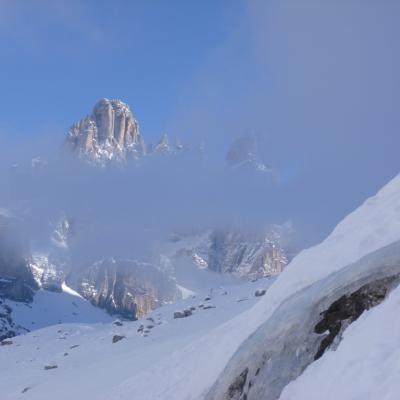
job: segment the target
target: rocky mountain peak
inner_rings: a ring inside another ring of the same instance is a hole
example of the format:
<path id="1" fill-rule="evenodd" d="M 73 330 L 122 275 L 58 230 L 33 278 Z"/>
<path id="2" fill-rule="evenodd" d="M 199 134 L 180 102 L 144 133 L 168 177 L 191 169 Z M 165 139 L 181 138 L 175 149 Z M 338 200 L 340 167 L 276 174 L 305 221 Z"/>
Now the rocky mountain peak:
<path id="1" fill-rule="evenodd" d="M 104 98 L 96 103 L 91 114 L 81 119 L 71 127 L 67 135 L 66 142 L 67 146 L 80 156 L 95 161 L 104 161 L 113 159 L 140 158 L 145 152 L 144 142 L 139 130 L 139 125 L 129 108 L 129 106 L 120 100 L 111 100 Z"/>
<path id="2" fill-rule="evenodd" d="M 167 134 L 163 134 L 160 139 L 157 145 L 155 146 L 154 151 L 157 153 L 167 153 L 171 151 L 171 149 L 169 139 Z"/>
<path id="3" fill-rule="evenodd" d="M 266 172 L 271 172 L 271 169 L 267 165 L 262 162 L 259 152 L 261 138 L 253 134 L 246 134 L 236 139 L 230 147 L 226 156 L 226 161 L 229 168 L 241 170 L 247 170 L 265 173 Z"/>

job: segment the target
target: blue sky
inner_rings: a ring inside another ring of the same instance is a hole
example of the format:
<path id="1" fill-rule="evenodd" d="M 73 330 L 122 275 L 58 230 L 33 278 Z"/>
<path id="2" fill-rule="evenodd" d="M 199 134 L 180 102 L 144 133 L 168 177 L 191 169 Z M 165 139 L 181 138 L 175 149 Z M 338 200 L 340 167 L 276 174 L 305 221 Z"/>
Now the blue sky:
<path id="1" fill-rule="evenodd" d="M 33 134 L 42 130 L 66 130 L 75 120 L 89 112 L 95 102 L 101 97 L 120 98 L 129 103 L 141 125 L 144 135 L 153 139 L 168 129 L 170 119 L 178 106 L 197 94 L 190 90 L 192 84 L 218 48 L 225 46 L 246 10 L 241 1 L 218 0 L 192 1 L 179 0 L 163 1 L 106 0 L 68 1 L 41 0 L 29 2 L 17 0 L 1 0 L 0 34 L 1 73 L 0 90 L 1 125 L 12 131 L 25 134 Z"/>
<path id="2" fill-rule="evenodd" d="M 128 103 L 139 121 L 145 140 L 153 143 L 165 132 L 186 142 L 205 142 L 208 154 L 223 161 L 229 144 L 240 135 L 256 132 L 265 138 L 261 152 L 265 160 L 276 171 L 277 181 L 276 190 L 266 202 L 266 211 L 296 219 L 298 226 L 325 234 L 342 218 L 399 173 L 400 123 L 400 55 L 398 41 L 400 34 L 400 3 L 396 0 L 142 0 L 34 0 L 0 0 L 0 135 L 28 138 L 39 144 L 42 136 L 53 136 L 59 144 L 72 123 L 89 112 L 100 97 L 120 98 Z M 24 143 L 16 140 L 15 148 Z"/>

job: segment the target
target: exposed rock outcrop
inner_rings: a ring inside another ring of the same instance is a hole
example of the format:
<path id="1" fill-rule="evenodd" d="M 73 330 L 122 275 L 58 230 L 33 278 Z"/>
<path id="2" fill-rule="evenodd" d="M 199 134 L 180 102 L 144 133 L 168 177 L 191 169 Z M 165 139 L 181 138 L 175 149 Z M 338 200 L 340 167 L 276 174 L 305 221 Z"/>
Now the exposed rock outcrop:
<path id="1" fill-rule="evenodd" d="M 27 261 L 28 249 L 28 245 L 22 234 L 18 229 L 17 223 L 11 218 L 0 216 L 0 297 L 6 298 L 17 301 L 31 301 L 36 285 L 35 281 L 31 272 Z"/>
<path id="2" fill-rule="evenodd" d="M 228 151 L 226 157 L 226 162 L 228 167 L 236 170 L 263 173 L 271 173 L 272 169 L 263 162 L 259 154 L 259 143 L 261 139 L 256 135 L 248 134 L 238 138 L 233 142 Z"/>
<path id="3" fill-rule="evenodd" d="M 306 367 L 322 356 L 327 349 L 335 350 L 341 341 L 343 331 L 365 311 L 381 303 L 392 289 L 400 283 L 400 241 L 364 256 L 355 263 L 311 285 L 287 298 L 263 324 L 243 343 L 229 362 L 222 374 L 216 379 L 216 383 L 206 398 L 208 400 L 260 400 L 275 400 L 279 398 L 284 387 L 302 373 Z M 245 369 L 248 369 L 244 386 L 236 384 L 244 381 L 239 378 Z M 231 390 L 237 387 L 241 390 Z"/>
<path id="4" fill-rule="evenodd" d="M 247 234 L 235 231 L 219 230 L 215 230 L 211 235 L 211 244 L 209 249 L 208 262 L 208 268 L 216 272 L 229 273 L 237 277 L 258 278 L 270 275 L 277 275 L 284 269 L 288 262 L 287 258 L 284 251 L 280 245 L 278 238 L 271 234 Z"/>
<path id="5" fill-rule="evenodd" d="M 73 221 L 63 216 L 56 225 L 51 235 L 50 242 L 47 252 L 35 253 L 31 256 L 29 265 L 38 286 L 46 290 L 58 292 L 62 291 L 62 286 L 71 270 L 71 264 L 69 250 L 69 241 L 73 235 L 74 229 Z"/>
<path id="6" fill-rule="evenodd" d="M 289 262 L 281 243 L 280 235 L 275 232 L 259 233 L 250 233 L 232 229 L 216 229 L 196 235 L 173 235 L 163 249 L 160 250 L 161 258 L 158 262 L 170 273 L 174 273 L 174 266 L 189 262 L 199 269 L 208 269 L 220 273 L 227 273 L 239 278 L 256 279 L 267 276 L 279 274 Z"/>
<path id="7" fill-rule="evenodd" d="M 179 296 L 175 282 L 170 279 L 168 275 L 158 270 L 157 268 L 150 264 L 133 261 L 108 259 L 96 263 L 87 268 L 79 267 L 74 270 L 69 278 L 70 282 L 70 286 L 74 287 L 83 297 L 89 300 L 95 305 L 105 309 L 112 314 L 119 314 L 128 319 L 136 319 L 142 317 L 162 304 L 176 300 Z"/>
<path id="8" fill-rule="evenodd" d="M 110 100 L 103 98 L 94 107 L 92 114 L 82 119 L 72 126 L 68 133 L 66 140 L 66 145 L 75 153 L 82 157 L 95 161 L 102 162 L 114 159 L 139 158 L 145 154 L 145 148 L 144 141 L 139 130 L 139 125 L 137 121 L 133 116 L 127 104 L 119 100 Z"/>

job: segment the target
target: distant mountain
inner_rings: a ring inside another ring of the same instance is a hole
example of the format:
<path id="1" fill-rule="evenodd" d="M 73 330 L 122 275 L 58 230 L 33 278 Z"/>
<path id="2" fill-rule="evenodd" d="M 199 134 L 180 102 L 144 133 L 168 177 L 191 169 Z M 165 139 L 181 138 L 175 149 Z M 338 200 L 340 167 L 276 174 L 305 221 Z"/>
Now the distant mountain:
<path id="1" fill-rule="evenodd" d="M 11 309 L 18 315 L 14 329 L 39 320 L 39 327 L 48 327 L 12 339 L 0 340 L 1 397 L 8 400 L 20 398 L 45 399 L 71 399 L 71 392 L 76 399 L 132 399 L 261 400 L 314 400 L 322 397 L 331 400 L 395 400 L 399 399 L 400 277 L 400 175 L 340 222 L 326 240 L 296 256 L 277 279 L 269 278 L 239 284 L 214 278 L 228 276 L 209 272 L 208 290 L 189 293 L 185 299 L 158 309 L 139 321 L 107 321 L 105 313 L 94 316 L 95 308 L 87 310 L 89 303 L 76 296 L 53 306 L 63 295 L 40 291 L 30 307 L 9 301 L 0 302 L 0 309 L 6 322 Z M 194 238 L 173 236 L 170 244 L 178 254 L 180 248 L 199 249 L 198 244 L 204 241 L 206 249 L 210 244 L 205 235 Z M 110 260 L 95 268 L 94 275 L 114 274 Z M 42 320 L 54 312 L 60 320 L 55 327 Z M 120 286 L 107 278 L 98 282 L 107 282 L 118 291 Z M 204 259 L 206 252 L 198 252 L 199 257 Z"/>
<path id="2" fill-rule="evenodd" d="M 156 145 L 146 144 L 139 128 L 139 124 L 133 115 L 128 105 L 120 100 L 117 99 L 111 100 L 104 98 L 96 103 L 91 114 L 81 119 L 71 127 L 67 134 L 65 141 L 65 146 L 80 158 L 94 163 L 103 165 L 108 162 L 117 161 L 138 160 L 147 155 L 154 154 L 159 154 L 167 155 L 176 154 L 189 149 L 179 142 L 171 143 L 167 135 L 163 134 Z"/>
<path id="3" fill-rule="evenodd" d="M 162 304 L 173 302 L 181 298 L 180 293 L 177 289 L 174 281 L 165 273 L 152 264 L 128 260 L 116 260 L 112 258 L 106 260 L 102 260 L 83 268 L 79 266 L 73 269 L 67 278 L 68 284 L 75 288 L 78 293 L 95 305 L 105 309 L 111 314 L 118 314 L 128 319 L 137 319 L 144 316 Z"/>
<path id="4" fill-rule="evenodd" d="M 103 98 L 95 105 L 91 114 L 81 119 L 70 128 L 65 141 L 67 147 L 80 157 L 87 158 L 91 160 L 100 162 L 115 159 L 122 159 L 131 158 L 136 159 L 142 157 L 146 151 L 144 141 L 139 130 L 139 125 L 129 108 L 128 105 L 119 100 L 110 100 Z"/>
<path id="5" fill-rule="evenodd" d="M 279 236 L 273 234 L 245 233 L 238 229 L 219 229 L 212 227 L 207 231 L 196 234 L 173 235 L 175 240 L 167 240 L 150 256 L 151 260 L 120 259 L 118 254 L 110 254 L 109 258 L 92 260 L 86 264 L 75 265 L 71 260 L 70 241 L 75 235 L 77 227 L 73 218 L 61 214 L 59 222 L 53 226 L 53 231 L 48 240 L 48 247 L 31 249 L 29 243 L 12 242 L 11 230 L 0 227 L 0 298 L 19 301 L 29 305 L 39 289 L 55 293 L 63 293 L 66 284 L 79 295 L 112 314 L 119 314 L 129 319 L 136 319 L 150 312 L 157 306 L 180 298 L 186 289 L 179 285 L 178 272 L 182 265 L 193 266 L 199 271 L 204 270 L 236 278 L 252 280 L 281 273 L 288 261 Z M 105 167 L 114 162 L 125 164 L 130 161 L 151 160 L 157 157 L 174 157 L 184 154 L 197 156 L 203 152 L 203 148 L 191 148 L 178 141 L 171 141 L 165 133 L 155 145 L 147 144 L 140 130 L 139 124 L 127 104 L 122 101 L 103 98 L 96 103 L 91 113 L 78 121 L 70 128 L 65 138 L 64 147 L 77 158 L 97 167 Z M 258 144 L 256 136 L 246 135 L 233 143 L 227 154 L 226 162 L 230 168 L 242 171 L 270 172 L 269 168 L 262 163 L 258 153 Z M 25 167 L 37 170 L 50 168 L 50 164 L 38 156 Z M 4 226 L 9 225 L 11 220 L 4 217 L 0 222 Z M 12 320 L 10 314 L 4 321 Z"/>
<path id="6" fill-rule="evenodd" d="M 260 155 L 260 139 L 258 136 L 251 134 L 246 134 L 234 140 L 229 149 L 226 156 L 226 162 L 228 167 L 235 170 L 246 171 L 260 173 L 272 173 L 272 168 L 265 163 Z"/>
<path id="7" fill-rule="evenodd" d="M 163 248 L 159 250 L 161 257 L 160 264 L 167 268 L 171 268 L 174 274 L 174 266 L 184 264 L 191 264 L 199 269 L 206 269 L 223 274 L 228 274 L 240 279 L 258 279 L 268 276 L 274 276 L 283 271 L 289 261 L 281 242 L 278 232 L 271 230 L 264 233 L 246 233 L 234 228 L 230 229 L 214 229 L 194 235 L 173 235 Z"/>

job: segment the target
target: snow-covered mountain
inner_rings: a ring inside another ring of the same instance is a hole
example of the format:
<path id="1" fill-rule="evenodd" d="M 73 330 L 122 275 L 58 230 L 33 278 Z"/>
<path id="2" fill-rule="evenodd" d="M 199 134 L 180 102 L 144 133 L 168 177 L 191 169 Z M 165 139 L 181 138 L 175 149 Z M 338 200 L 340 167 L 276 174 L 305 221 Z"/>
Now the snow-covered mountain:
<path id="1" fill-rule="evenodd" d="M 322 396 L 332 399 L 397 400 L 399 392 L 398 378 L 400 370 L 398 346 L 400 331 L 397 315 L 399 302 L 400 260 L 400 175 L 341 222 L 325 241 L 297 255 L 277 278 L 215 288 L 210 280 L 208 293 L 199 292 L 176 304 L 163 306 L 144 320 L 99 326 L 88 324 L 63 324 L 39 330 L 18 337 L 0 347 L 0 366 L 4 372 L 0 378 L 3 397 L 7 400 L 21 398 L 47 400 L 57 394 L 58 399 L 128 399 L 139 397 L 144 400 L 155 400 L 300 399 L 316 399 Z"/>
<path id="2" fill-rule="evenodd" d="M 251 172 L 272 174 L 273 170 L 261 159 L 259 147 L 259 142 L 260 140 L 257 135 L 247 134 L 236 139 L 231 145 L 227 153 L 226 158 L 227 166 L 235 170 Z"/>
<path id="3" fill-rule="evenodd" d="M 186 235 L 174 234 L 158 251 L 160 255 L 160 264 L 166 269 L 174 270 L 182 264 L 193 264 L 199 269 L 208 269 L 223 274 L 229 274 L 240 279 L 257 279 L 268 276 L 278 275 L 286 266 L 289 261 L 281 244 L 281 240 L 277 230 L 270 230 L 264 233 L 245 232 L 233 229 L 215 229 L 198 234 Z"/>
<path id="4" fill-rule="evenodd" d="M 88 267 L 76 266 L 67 277 L 68 284 L 76 289 L 78 293 L 95 305 L 105 309 L 111 314 L 118 314 L 128 319 L 136 319 L 142 317 L 163 304 L 174 302 L 181 297 L 175 282 L 170 276 L 152 264 L 130 260 L 118 260 L 112 258 L 96 262 Z"/>
<path id="5" fill-rule="evenodd" d="M 208 278 L 208 274 L 193 272 L 192 265 L 200 271 L 204 270 L 227 274 L 240 279 L 256 279 L 280 273 L 287 264 L 287 258 L 278 236 L 271 231 L 267 233 L 245 233 L 239 229 L 218 229 L 214 227 L 194 235 L 174 235 L 175 240 L 166 240 L 154 253 L 150 260 L 121 259 L 117 253 L 105 259 L 96 259 L 83 263 L 72 262 L 69 243 L 75 236 L 79 227 L 73 217 L 68 217 L 62 213 L 56 223 L 48 221 L 53 228 L 47 247 L 42 243 L 38 249 L 27 240 L 24 246 L 16 242 L 10 245 L 11 230 L 6 231 L 2 240 L 9 244 L 0 246 L 0 297 L 30 303 L 39 289 L 63 294 L 63 285 L 67 285 L 93 304 L 106 310 L 110 313 L 122 315 L 126 318 L 135 319 L 148 313 L 161 304 L 175 301 L 187 292 L 184 285 L 189 270 L 200 282 Z M 95 167 L 105 167 L 114 162 L 123 167 L 126 162 L 147 158 L 150 163 L 153 157 L 175 157 L 183 152 L 188 153 L 190 149 L 179 142 L 172 143 L 164 133 L 156 146 L 146 145 L 138 124 L 128 105 L 120 100 L 109 100 L 104 98 L 97 102 L 91 114 L 83 118 L 73 125 L 66 135 L 65 146 L 73 155 Z M 227 156 L 228 164 L 243 165 L 244 160 L 256 160 L 256 143 L 252 139 L 237 141 Z M 37 156 L 27 168 L 43 171 L 52 166 Z M 9 327 L 13 322 L 10 315 L 4 312 L 4 336 L 20 332 Z M 13 221 L 8 217 L 2 217 L 2 221 Z"/>
<path id="6" fill-rule="evenodd" d="M 0 297 L 30 303 L 39 289 L 63 294 L 63 285 L 67 285 L 95 305 L 130 319 L 135 319 L 148 313 L 161 304 L 175 301 L 186 293 L 185 284 L 189 270 L 201 283 L 209 274 L 193 272 L 192 265 L 199 271 L 204 270 L 227 274 L 240 279 L 255 279 L 280 273 L 287 264 L 287 258 L 278 236 L 271 231 L 267 233 L 245 233 L 238 229 L 218 229 L 214 227 L 194 235 L 173 235 L 175 240 L 166 240 L 154 253 L 150 260 L 120 259 L 117 253 L 105 259 L 97 259 L 77 265 L 71 259 L 69 243 L 80 228 L 73 218 L 62 214 L 57 222 L 48 222 L 54 227 L 47 246 L 36 247 L 28 242 L 18 247 L 0 248 Z M 73 125 L 66 135 L 65 146 L 73 155 L 95 167 L 106 167 L 115 161 L 122 166 L 127 162 L 146 158 L 169 156 L 174 157 L 191 150 L 179 142 L 172 143 L 164 133 L 156 146 L 146 145 L 138 124 L 128 105 L 120 100 L 109 100 L 104 98 L 97 102 L 91 114 L 83 118 Z M 229 152 L 227 160 L 232 165 L 243 165 L 244 160 L 256 160 L 256 145 L 253 139 L 237 141 Z M 32 168 L 43 170 L 52 166 L 39 157 L 32 160 Z M 3 334 L 10 335 L 19 332 L 10 328 L 11 316 L 5 313 Z M 12 219 L 3 218 L 6 222 Z"/>
<path id="7" fill-rule="evenodd" d="M 104 98 L 96 103 L 91 114 L 81 119 L 72 126 L 68 132 L 65 141 L 66 148 L 83 160 L 88 161 L 96 165 L 104 166 L 111 162 L 123 162 L 131 160 L 138 160 L 147 155 L 177 155 L 184 151 L 188 151 L 188 147 L 183 145 L 179 140 L 172 144 L 167 135 L 163 134 L 156 145 L 146 144 L 143 136 L 140 131 L 139 124 L 133 115 L 128 105 L 119 99 L 115 99 L 111 100 Z"/>
<path id="8" fill-rule="evenodd" d="M 137 121 L 133 116 L 128 106 L 120 100 L 110 100 L 102 98 L 95 106 L 92 112 L 89 116 L 83 118 L 73 125 L 69 131 L 66 138 L 66 146 L 80 157 L 96 162 L 100 164 L 113 159 L 122 160 L 129 158 L 136 159 L 142 157 L 145 153 L 145 148 L 144 141 L 139 130 L 139 125 Z"/>

